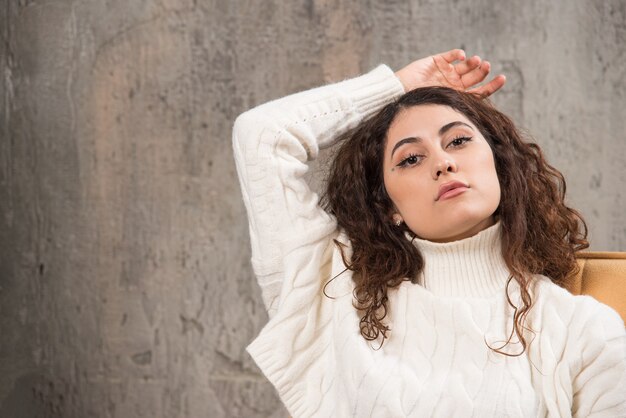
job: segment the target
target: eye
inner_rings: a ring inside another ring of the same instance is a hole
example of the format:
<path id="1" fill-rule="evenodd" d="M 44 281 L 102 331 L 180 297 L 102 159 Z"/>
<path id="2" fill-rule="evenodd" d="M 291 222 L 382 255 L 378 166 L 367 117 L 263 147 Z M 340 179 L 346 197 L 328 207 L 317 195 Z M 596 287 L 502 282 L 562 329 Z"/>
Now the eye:
<path id="1" fill-rule="evenodd" d="M 401 168 L 405 168 L 411 166 L 419 164 L 420 161 L 421 163 L 422 156 L 415 154 L 410 154 L 410 155 L 402 160 L 397 166 Z"/>
<path id="2" fill-rule="evenodd" d="M 456 147 L 460 147 L 466 143 L 467 142 L 471 141 L 472 139 L 471 137 L 463 136 L 458 136 L 460 137 L 455 137 L 449 144 L 448 146 Z"/>

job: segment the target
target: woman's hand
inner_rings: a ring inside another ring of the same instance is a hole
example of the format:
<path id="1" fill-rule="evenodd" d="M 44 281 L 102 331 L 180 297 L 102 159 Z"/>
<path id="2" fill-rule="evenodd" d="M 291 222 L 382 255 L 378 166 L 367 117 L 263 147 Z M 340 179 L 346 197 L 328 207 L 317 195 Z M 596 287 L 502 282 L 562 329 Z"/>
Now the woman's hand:
<path id="1" fill-rule="evenodd" d="M 430 56 L 413 62 L 395 73 L 407 92 L 419 87 L 436 86 L 442 86 L 478 94 L 484 97 L 488 97 L 503 86 L 506 80 L 505 75 L 499 75 L 480 87 L 470 88 L 485 80 L 490 71 L 490 62 L 482 61 L 480 57 L 474 56 L 466 60 L 464 51 L 460 49 L 455 49 L 449 51 Z"/>

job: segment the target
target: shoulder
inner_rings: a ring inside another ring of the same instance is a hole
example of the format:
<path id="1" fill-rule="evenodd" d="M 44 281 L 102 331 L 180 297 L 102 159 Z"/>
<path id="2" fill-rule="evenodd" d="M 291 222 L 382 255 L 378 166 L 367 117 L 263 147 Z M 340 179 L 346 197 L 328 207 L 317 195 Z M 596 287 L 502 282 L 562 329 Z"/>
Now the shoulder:
<path id="1" fill-rule="evenodd" d="M 561 324 L 567 326 L 574 333 L 580 336 L 584 335 L 585 339 L 610 339 L 622 336 L 626 334 L 624 322 L 616 310 L 588 295 L 575 295 L 551 281 L 548 277 L 538 275 L 534 294 L 536 307 L 542 314 L 542 322 L 558 320 Z"/>

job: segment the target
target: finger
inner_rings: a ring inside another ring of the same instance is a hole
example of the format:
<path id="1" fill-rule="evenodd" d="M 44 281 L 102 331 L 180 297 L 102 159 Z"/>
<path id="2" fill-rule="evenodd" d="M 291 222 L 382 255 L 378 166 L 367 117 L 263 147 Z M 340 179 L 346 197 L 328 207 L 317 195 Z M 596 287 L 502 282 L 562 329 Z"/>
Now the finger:
<path id="1" fill-rule="evenodd" d="M 442 53 L 436 54 L 435 55 L 435 56 L 439 56 L 443 58 L 446 62 L 451 63 L 457 60 L 465 60 L 465 51 L 461 49 L 454 49 Z"/>
<path id="2" fill-rule="evenodd" d="M 480 65 L 482 61 L 479 56 L 474 56 L 470 58 L 460 62 L 454 65 L 456 71 L 459 76 L 463 76 Z"/>
<path id="3" fill-rule="evenodd" d="M 468 91 L 470 93 L 477 94 L 484 98 L 488 97 L 494 93 L 502 87 L 506 82 L 506 77 L 503 75 L 499 75 L 494 78 L 488 83 L 484 85 Z"/>
<path id="4" fill-rule="evenodd" d="M 483 61 L 480 65 L 469 72 L 463 75 L 461 78 L 463 85 L 469 88 L 481 82 L 486 78 L 489 73 L 491 69 L 491 64 L 487 61 Z"/>
<path id="5" fill-rule="evenodd" d="M 447 61 L 442 55 L 434 55 L 433 58 L 435 64 L 439 70 L 440 71 L 444 74 L 448 74 L 452 71 L 454 70 L 454 66 Z"/>

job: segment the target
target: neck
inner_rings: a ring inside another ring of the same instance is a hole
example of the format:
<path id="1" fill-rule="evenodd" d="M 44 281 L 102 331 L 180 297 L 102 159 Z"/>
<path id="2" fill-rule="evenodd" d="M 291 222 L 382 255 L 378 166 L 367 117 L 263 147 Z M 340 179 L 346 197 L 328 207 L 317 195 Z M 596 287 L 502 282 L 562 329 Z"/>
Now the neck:
<path id="1" fill-rule="evenodd" d="M 493 225 L 468 238 L 446 243 L 438 243 L 416 238 L 412 240 L 423 256 L 425 263 L 424 269 L 417 282 L 437 296 L 485 298 L 501 291 L 505 286 L 510 273 L 502 256 L 500 235 L 501 229 L 499 220 Z"/>

